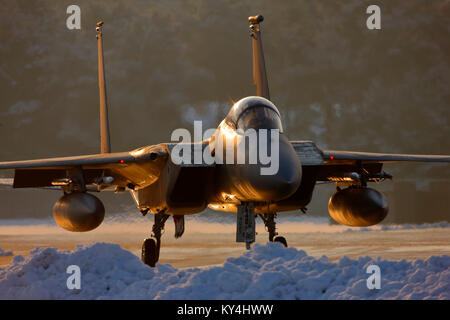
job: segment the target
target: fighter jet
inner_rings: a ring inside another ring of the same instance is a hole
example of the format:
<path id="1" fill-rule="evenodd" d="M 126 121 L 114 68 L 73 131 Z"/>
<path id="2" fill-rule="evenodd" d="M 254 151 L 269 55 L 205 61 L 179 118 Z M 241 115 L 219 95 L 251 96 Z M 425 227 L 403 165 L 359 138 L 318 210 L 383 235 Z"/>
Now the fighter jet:
<path id="1" fill-rule="evenodd" d="M 112 153 L 110 146 L 107 101 L 103 55 L 102 22 L 97 23 L 98 65 L 100 108 L 100 154 L 21 161 L 0 162 L 0 169 L 14 169 L 14 178 L 2 183 L 16 188 L 43 188 L 60 190 L 63 194 L 53 207 L 53 216 L 58 225 L 69 231 L 82 232 L 93 230 L 102 223 L 105 213 L 104 204 L 92 193 L 109 190 L 120 192 L 129 191 L 142 215 L 154 214 L 154 222 L 150 238 L 144 240 L 142 247 L 142 261 L 153 268 L 159 259 L 162 231 L 168 218 L 172 215 L 175 225 L 175 238 L 181 237 L 184 232 L 184 216 L 203 212 L 207 207 L 220 211 L 236 213 L 236 241 L 245 243 L 248 249 L 255 240 L 255 217 L 261 218 L 269 234 L 269 241 L 279 242 L 287 247 L 287 240 L 277 234 L 275 219 L 279 212 L 298 210 L 304 211 L 311 200 L 315 186 L 320 183 L 336 183 L 336 192 L 331 197 L 328 204 L 329 214 L 338 223 L 350 226 L 370 226 L 381 222 L 388 214 L 388 203 L 383 194 L 367 186 L 371 183 L 393 178 L 381 169 L 385 163 L 420 162 L 450 162 L 450 155 L 413 155 L 324 150 L 311 141 L 290 141 L 283 129 L 280 111 L 270 99 L 261 35 L 262 15 L 256 15 L 248 18 L 253 55 L 253 77 L 257 95 L 245 97 L 232 105 L 228 114 L 209 138 L 192 142 L 164 143 L 146 146 L 127 152 Z M 268 164 L 269 151 L 261 158 L 263 148 L 270 151 L 270 157 L 275 163 Z"/>

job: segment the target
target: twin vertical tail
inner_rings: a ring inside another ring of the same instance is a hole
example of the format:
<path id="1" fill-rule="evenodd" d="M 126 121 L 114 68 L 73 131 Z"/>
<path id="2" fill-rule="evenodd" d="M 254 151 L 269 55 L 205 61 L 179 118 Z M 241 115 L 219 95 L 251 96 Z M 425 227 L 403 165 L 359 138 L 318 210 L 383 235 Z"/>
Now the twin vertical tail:
<path id="1" fill-rule="evenodd" d="M 250 35 L 252 39 L 253 63 L 253 81 L 256 86 L 257 96 L 260 96 L 270 100 L 270 97 L 268 83 L 266 72 L 264 56 L 261 37 L 260 28 L 260 24 L 264 19 L 262 15 L 258 15 L 256 16 L 252 16 L 248 18 L 249 24 Z"/>
<path id="2" fill-rule="evenodd" d="M 100 115 L 100 133 L 101 153 L 111 153 L 110 139 L 109 128 L 108 113 L 107 100 L 105 78 L 104 64 L 103 49 L 102 28 L 103 22 L 97 22 L 96 35 L 98 47 L 98 73 L 99 93 Z"/>
<path id="3" fill-rule="evenodd" d="M 270 100 L 270 96 L 265 64 L 260 28 L 260 24 L 264 19 L 262 15 L 248 17 L 250 34 L 252 40 L 253 62 L 253 80 L 256 87 L 257 95 Z M 100 131 L 101 153 L 111 153 L 109 126 L 105 78 L 104 63 L 103 49 L 102 28 L 103 22 L 97 22 L 96 35 L 98 47 L 98 75 L 100 111 Z"/>

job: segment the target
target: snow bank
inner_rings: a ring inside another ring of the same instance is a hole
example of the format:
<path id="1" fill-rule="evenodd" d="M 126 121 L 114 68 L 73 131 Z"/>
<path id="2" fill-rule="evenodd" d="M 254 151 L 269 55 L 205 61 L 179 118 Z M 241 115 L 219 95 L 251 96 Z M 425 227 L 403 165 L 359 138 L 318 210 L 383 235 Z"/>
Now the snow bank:
<path id="1" fill-rule="evenodd" d="M 355 260 L 344 257 L 338 263 L 331 262 L 325 257 L 318 259 L 294 248 L 283 248 L 279 243 L 269 243 L 264 246 L 256 244 L 252 250 L 237 258 L 229 258 L 223 265 L 205 268 L 175 269 L 171 265 L 163 264 L 152 269 L 142 264 L 138 257 L 114 244 L 98 243 L 88 246 L 80 246 L 74 251 L 59 251 L 55 248 L 35 249 L 25 258 L 19 255 L 14 258 L 10 265 L 0 269 L 0 299 L 7 299 L 450 299 L 450 256 L 433 256 L 426 260 L 404 261 L 374 260 L 366 256 Z M 381 270 L 381 289 L 368 290 L 366 283 L 369 276 L 365 271 L 370 264 L 377 264 Z M 65 272 L 69 265 L 78 265 L 81 270 L 81 290 L 69 290 L 65 284 L 70 275 Z"/>
<path id="2" fill-rule="evenodd" d="M 1 248 L 0 249 L 0 257 L 3 256 L 12 256 L 13 254 L 13 252 L 11 251 L 6 251 Z"/>

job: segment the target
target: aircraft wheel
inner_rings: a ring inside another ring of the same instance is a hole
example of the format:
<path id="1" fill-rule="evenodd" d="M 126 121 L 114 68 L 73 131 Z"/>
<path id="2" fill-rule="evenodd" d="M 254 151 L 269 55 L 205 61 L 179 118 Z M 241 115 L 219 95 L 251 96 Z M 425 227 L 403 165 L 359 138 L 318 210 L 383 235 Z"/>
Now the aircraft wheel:
<path id="1" fill-rule="evenodd" d="M 141 259 L 143 263 L 151 267 L 155 267 L 159 255 L 157 251 L 158 251 L 156 240 L 152 238 L 149 238 L 144 240 L 142 247 L 141 255 Z"/>
<path id="2" fill-rule="evenodd" d="M 287 242 L 287 241 L 284 237 L 280 236 L 276 237 L 275 237 L 273 241 L 274 242 L 278 242 L 283 244 L 285 246 L 283 247 L 288 247 Z"/>

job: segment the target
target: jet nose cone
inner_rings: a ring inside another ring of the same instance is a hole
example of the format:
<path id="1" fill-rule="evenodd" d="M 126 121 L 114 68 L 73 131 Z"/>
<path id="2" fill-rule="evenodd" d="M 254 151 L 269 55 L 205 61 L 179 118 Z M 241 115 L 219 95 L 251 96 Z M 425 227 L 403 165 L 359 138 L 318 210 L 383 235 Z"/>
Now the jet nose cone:
<path id="1" fill-rule="evenodd" d="M 293 194 L 298 189 L 300 182 L 300 175 L 298 170 L 289 170 L 291 171 L 289 176 L 277 175 L 273 177 L 268 181 L 267 185 L 260 185 L 258 190 L 261 195 L 265 195 L 264 199 L 270 199 L 270 201 L 278 201 L 287 198 Z"/>
<path id="2" fill-rule="evenodd" d="M 259 198 L 263 201 L 278 201 L 287 198 L 293 194 L 298 188 L 300 184 L 301 180 L 301 167 L 293 166 L 287 166 L 282 167 L 277 174 L 273 175 L 263 176 L 259 179 L 253 183 L 253 188 L 257 191 Z"/>
<path id="3" fill-rule="evenodd" d="M 257 195 L 258 201 L 279 201 L 287 198 L 296 192 L 301 182 L 302 171 L 301 168 L 301 164 L 295 151 L 285 136 L 280 136 L 279 153 L 278 166 L 277 170 L 273 170 L 272 174 L 264 175 L 259 172 L 259 174 L 254 174 L 251 182 L 253 189 Z"/>

